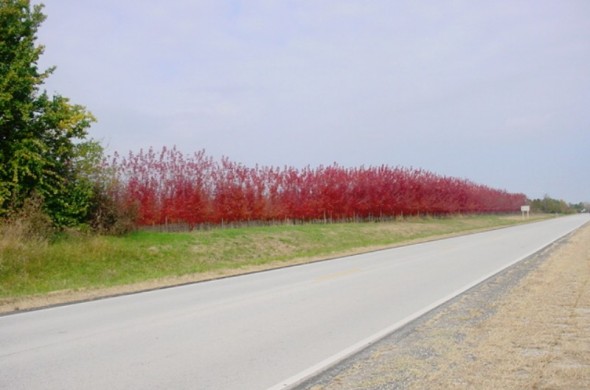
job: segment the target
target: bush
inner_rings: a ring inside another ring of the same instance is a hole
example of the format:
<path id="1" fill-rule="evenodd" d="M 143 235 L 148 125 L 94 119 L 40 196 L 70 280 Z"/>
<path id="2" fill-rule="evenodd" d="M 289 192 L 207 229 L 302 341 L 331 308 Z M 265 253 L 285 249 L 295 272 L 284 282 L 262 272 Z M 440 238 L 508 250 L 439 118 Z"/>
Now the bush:
<path id="1" fill-rule="evenodd" d="M 128 233 L 135 230 L 138 213 L 138 208 L 134 203 L 127 205 L 117 201 L 115 197 L 109 195 L 108 191 L 97 183 L 94 188 L 89 215 L 89 223 L 93 231 L 102 234 L 109 234 L 120 235 Z"/>
<path id="2" fill-rule="evenodd" d="M 19 211 L 12 214 L 0 224 L 0 231 L 1 235 L 0 242 L 0 251 L 9 248 L 18 248 L 29 242 L 47 242 L 53 237 L 56 231 L 51 219 L 44 210 L 44 204 L 43 200 L 38 194 L 34 194 L 24 202 L 23 206 Z"/>
<path id="3" fill-rule="evenodd" d="M 19 211 L 15 213 L 12 219 L 12 224 L 18 226 L 26 236 L 31 239 L 46 240 L 51 239 L 55 232 L 55 227 L 51 218 L 46 212 L 44 208 L 44 199 L 39 195 L 35 193 L 25 201 L 23 206 Z"/>

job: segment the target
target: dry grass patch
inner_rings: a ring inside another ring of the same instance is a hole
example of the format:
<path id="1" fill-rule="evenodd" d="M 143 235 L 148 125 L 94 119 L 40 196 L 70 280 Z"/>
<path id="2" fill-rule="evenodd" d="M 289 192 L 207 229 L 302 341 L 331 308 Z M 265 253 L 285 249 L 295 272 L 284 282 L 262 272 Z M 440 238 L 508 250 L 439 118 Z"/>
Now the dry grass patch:
<path id="1" fill-rule="evenodd" d="M 551 258 L 532 274 L 505 299 L 499 302 L 496 315 L 469 332 L 464 344 L 470 346 L 470 353 L 477 358 L 469 363 L 460 358 L 463 353 L 457 353 L 457 359 L 450 362 L 431 379 L 440 385 L 449 384 L 448 377 L 462 377 L 466 386 L 483 386 L 489 388 L 590 388 L 590 286 L 588 282 L 590 277 L 590 225 L 572 237 L 569 244 L 560 248 Z"/>

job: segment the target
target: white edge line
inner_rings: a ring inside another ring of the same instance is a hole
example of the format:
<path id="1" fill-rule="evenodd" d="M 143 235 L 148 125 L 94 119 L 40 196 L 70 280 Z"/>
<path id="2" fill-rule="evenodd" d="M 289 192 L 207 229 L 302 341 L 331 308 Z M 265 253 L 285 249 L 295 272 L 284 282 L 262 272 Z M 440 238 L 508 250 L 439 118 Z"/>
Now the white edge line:
<path id="1" fill-rule="evenodd" d="M 514 261 L 503 266 L 497 270 L 490 273 L 444 297 L 438 300 L 418 311 L 364 339 L 297 374 L 267 389 L 268 390 L 284 390 L 293 388 L 321 372 L 326 370 L 347 358 L 357 353 L 392 333 L 396 330 L 413 321 L 425 314 L 495 275 L 517 263 L 539 252 L 545 248 L 579 228 L 578 226 L 560 236 L 548 244 L 543 245 L 527 254 L 518 258 Z"/>

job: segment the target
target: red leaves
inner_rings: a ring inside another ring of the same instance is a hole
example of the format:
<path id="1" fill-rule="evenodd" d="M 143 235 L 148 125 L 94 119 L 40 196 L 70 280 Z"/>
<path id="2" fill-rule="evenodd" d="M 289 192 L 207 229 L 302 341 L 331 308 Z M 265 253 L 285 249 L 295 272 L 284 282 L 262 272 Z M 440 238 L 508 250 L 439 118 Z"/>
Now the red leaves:
<path id="1" fill-rule="evenodd" d="M 113 194 L 129 204 L 136 204 L 139 209 L 139 224 L 146 225 L 183 222 L 192 226 L 203 223 L 221 223 L 274 220 L 341 220 L 391 217 L 400 215 L 516 212 L 526 199 L 524 194 L 512 194 L 473 183 L 467 180 L 441 176 L 424 170 L 384 166 L 376 167 L 345 168 L 335 164 L 325 167 L 297 169 L 292 167 L 259 167 L 249 168 L 225 158 L 216 163 L 202 151 L 186 157 L 175 148 L 164 148 L 157 154 L 151 149 L 120 159 L 116 154 L 109 167 L 116 173 L 119 187 Z"/>

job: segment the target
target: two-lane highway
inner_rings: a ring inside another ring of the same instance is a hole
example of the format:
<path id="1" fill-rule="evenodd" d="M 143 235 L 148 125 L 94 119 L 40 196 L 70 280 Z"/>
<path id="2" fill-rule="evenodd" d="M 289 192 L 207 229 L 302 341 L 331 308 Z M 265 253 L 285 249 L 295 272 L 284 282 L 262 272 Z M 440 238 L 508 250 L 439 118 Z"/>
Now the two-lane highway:
<path id="1" fill-rule="evenodd" d="M 530 255 L 589 221 L 590 215 L 583 214 L 486 232 L 300 266 L 137 294 L 4 316 L 0 318 L 0 389 L 168 389 L 249 389 L 282 388 L 297 381 L 313 370 L 334 361 L 501 270 Z"/>

